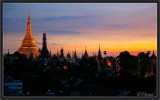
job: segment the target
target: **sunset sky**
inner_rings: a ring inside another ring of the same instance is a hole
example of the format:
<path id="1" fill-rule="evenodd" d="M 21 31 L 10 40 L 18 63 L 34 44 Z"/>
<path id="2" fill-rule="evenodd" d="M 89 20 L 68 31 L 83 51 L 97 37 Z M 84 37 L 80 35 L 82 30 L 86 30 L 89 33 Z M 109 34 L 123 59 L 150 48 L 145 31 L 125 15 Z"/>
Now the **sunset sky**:
<path id="1" fill-rule="evenodd" d="M 22 43 L 23 38 L 25 37 L 26 29 L 27 18 L 29 13 L 31 17 L 32 31 L 38 47 L 42 49 L 42 35 L 44 31 L 47 35 L 47 46 L 50 51 L 51 48 L 53 54 L 55 53 L 63 47 L 65 54 L 69 51 L 70 53 L 76 49 L 76 50 L 80 57 L 83 51 L 84 52 L 86 46 L 89 54 L 92 56 L 93 52 L 98 53 L 99 44 L 100 44 L 102 53 L 103 55 L 103 51 L 107 51 L 107 55 L 112 56 L 117 56 L 120 52 L 128 50 L 131 54 L 135 55 L 139 52 L 155 51 L 156 54 L 157 50 L 157 3 L 3 3 L 3 52 L 6 53 L 10 50 L 10 53 L 13 53 L 18 50 Z"/>

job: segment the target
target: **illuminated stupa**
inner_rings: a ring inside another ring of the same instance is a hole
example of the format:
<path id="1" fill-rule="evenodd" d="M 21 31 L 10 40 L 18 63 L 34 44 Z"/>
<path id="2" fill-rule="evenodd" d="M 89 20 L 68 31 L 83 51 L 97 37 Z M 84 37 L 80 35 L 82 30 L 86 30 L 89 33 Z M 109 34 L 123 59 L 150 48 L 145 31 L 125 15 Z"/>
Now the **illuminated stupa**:
<path id="1" fill-rule="evenodd" d="M 32 29 L 30 19 L 30 15 L 28 15 L 28 20 L 26 30 L 26 34 L 22 42 L 22 44 L 20 48 L 18 50 L 19 53 L 22 54 L 26 54 L 27 56 L 28 59 L 29 57 L 32 52 L 34 57 L 39 56 L 39 49 L 36 44 L 36 42 L 34 38 L 32 33 Z"/>

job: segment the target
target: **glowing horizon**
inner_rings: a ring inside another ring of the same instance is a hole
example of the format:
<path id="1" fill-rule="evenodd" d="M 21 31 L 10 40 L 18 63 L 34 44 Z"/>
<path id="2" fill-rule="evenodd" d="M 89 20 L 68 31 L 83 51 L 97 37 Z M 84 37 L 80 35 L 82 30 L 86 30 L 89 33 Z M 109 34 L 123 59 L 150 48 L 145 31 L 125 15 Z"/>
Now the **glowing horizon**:
<path id="1" fill-rule="evenodd" d="M 157 3 L 99 3 L 95 4 L 91 3 L 86 4 L 84 3 L 41 3 L 43 4 L 35 3 L 4 3 L 3 6 L 3 53 L 7 53 L 9 48 L 10 53 L 17 51 L 20 46 L 25 35 L 28 10 L 29 9 L 31 17 L 32 29 L 33 35 L 37 43 L 37 45 L 41 50 L 42 46 L 41 44 L 42 42 L 42 34 L 45 32 L 47 36 L 47 45 L 49 52 L 51 48 L 52 54 L 56 54 L 58 49 L 59 52 L 62 46 L 65 54 L 65 57 L 69 50 L 70 53 L 76 49 L 78 55 L 81 56 L 85 49 L 86 45 L 88 53 L 91 57 L 94 53 L 98 54 L 99 45 L 101 45 L 101 50 L 102 56 L 104 51 L 107 51 L 107 55 L 112 56 L 119 56 L 120 52 L 127 51 L 132 55 L 136 55 L 140 52 L 144 52 L 151 51 L 151 55 L 153 50 L 157 56 Z"/>

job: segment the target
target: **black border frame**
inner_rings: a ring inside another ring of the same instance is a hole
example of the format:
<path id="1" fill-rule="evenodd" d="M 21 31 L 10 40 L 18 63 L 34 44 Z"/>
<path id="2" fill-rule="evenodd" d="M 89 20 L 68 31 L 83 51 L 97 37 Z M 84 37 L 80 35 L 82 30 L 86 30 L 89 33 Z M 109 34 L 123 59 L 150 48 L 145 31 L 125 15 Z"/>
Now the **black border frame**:
<path id="1" fill-rule="evenodd" d="M 22 0 L 24 1 L 18 0 L 13 0 L 15 1 L 7 0 L 2 0 L 1 3 L 1 8 L 0 13 L 1 11 L 1 20 L 0 18 L 1 26 L 0 28 L 1 32 L 0 38 L 1 37 L 0 47 L 2 48 L 0 54 L 1 54 L 0 59 L 1 66 L 0 70 L 2 74 L 0 75 L 1 77 L 1 83 L 0 81 L 1 88 L 0 93 L 1 99 L 19 99 L 26 99 L 24 100 L 33 99 L 117 99 L 128 99 L 135 100 L 139 99 L 144 100 L 146 99 L 157 100 L 155 99 L 159 100 L 160 90 L 159 82 L 160 76 L 160 74 L 157 72 L 160 72 L 159 63 L 160 52 L 159 45 L 159 36 L 160 31 L 159 24 L 160 19 L 159 21 L 160 4 L 160 0 L 143 0 L 145 1 L 139 0 L 129 0 L 131 1 L 123 0 L 99 0 L 95 1 L 85 0 L 78 0 L 74 1 L 70 0 L 51 0 L 53 1 L 45 0 L 41 1 L 31 0 Z M 3 71 L 3 25 L 3 3 L 157 3 L 157 63 L 157 70 L 156 68 L 157 74 L 157 78 L 156 82 L 157 82 L 156 86 L 158 90 L 157 91 L 157 96 L 152 97 L 148 97 L 130 96 L 97 96 L 92 96 L 88 97 L 84 96 L 85 97 L 77 96 L 65 96 L 61 97 L 57 96 L 53 97 L 43 96 L 3 96 L 3 74 L 4 76 Z"/>

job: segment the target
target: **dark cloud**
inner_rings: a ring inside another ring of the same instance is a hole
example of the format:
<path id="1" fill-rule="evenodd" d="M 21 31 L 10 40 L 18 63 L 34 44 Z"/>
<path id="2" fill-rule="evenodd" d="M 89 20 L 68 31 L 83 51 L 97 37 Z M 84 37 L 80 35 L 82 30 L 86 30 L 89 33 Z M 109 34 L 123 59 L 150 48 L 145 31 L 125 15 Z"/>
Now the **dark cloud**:
<path id="1" fill-rule="evenodd" d="M 67 44 L 62 44 L 56 43 L 52 43 L 48 45 L 69 45 Z"/>
<path id="2" fill-rule="evenodd" d="M 44 32 L 46 33 L 49 34 L 47 33 L 52 34 L 66 34 L 64 35 L 69 34 L 80 34 L 81 32 L 76 31 L 64 30 L 49 30 Z"/>
<path id="3" fill-rule="evenodd" d="M 93 17 L 91 16 L 62 16 L 58 17 L 50 17 L 42 19 L 44 21 L 61 21 L 68 20 L 79 19 L 83 19 Z"/>
<path id="4" fill-rule="evenodd" d="M 43 36 L 40 38 L 35 38 L 35 40 L 42 40 Z M 53 39 L 48 37 L 47 36 L 47 40 L 49 39 Z M 43 35 L 43 34 L 42 33 L 42 35 Z"/>
<path id="5" fill-rule="evenodd" d="M 67 45 L 69 44 L 65 44 L 55 43 L 47 43 L 47 45 Z M 42 44 L 42 42 L 35 42 L 38 44 Z"/>

